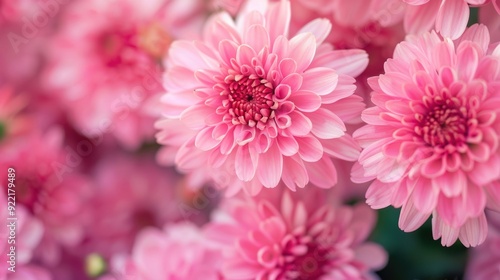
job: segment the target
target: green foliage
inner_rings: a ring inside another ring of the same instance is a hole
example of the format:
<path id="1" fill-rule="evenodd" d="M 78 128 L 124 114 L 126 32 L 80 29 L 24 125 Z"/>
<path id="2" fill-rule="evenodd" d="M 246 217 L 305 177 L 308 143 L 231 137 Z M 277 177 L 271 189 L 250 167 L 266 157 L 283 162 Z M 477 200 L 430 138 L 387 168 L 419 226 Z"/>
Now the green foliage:
<path id="1" fill-rule="evenodd" d="M 389 208 L 378 210 L 379 216 L 376 228 L 372 235 L 372 240 L 382 245 L 389 252 L 389 261 L 386 267 L 378 273 L 381 279 L 418 280 L 438 280 L 450 279 L 448 280 L 462 279 L 467 258 L 467 250 L 458 240 L 452 247 L 442 247 L 439 240 L 433 240 L 432 235 L 432 228 L 430 219 L 420 228 L 414 232 L 410 233 L 405 233 L 398 228 L 399 209 Z"/>

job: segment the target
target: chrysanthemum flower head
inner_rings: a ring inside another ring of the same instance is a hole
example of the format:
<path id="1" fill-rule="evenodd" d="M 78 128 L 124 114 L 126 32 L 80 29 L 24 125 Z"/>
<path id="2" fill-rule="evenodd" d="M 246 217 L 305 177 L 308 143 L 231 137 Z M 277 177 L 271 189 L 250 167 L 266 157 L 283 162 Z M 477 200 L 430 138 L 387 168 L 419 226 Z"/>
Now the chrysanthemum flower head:
<path id="1" fill-rule="evenodd" d="M 176 153 L 172 159 L 179 169 L 186 171 L 209 167 L 214 168 L 214 176 L 228 175 L 238 179 L 232 186 L 258 192 L 262 186 L 275 187 L 282 180 L 289 188 L 304 187 L 309 181 L 325 189 L 336 183 L 336 170 L 328 156 L 334 156 L 354 161 L 359 153 L 355 143 L 345 132 L 344 121 L 356 117 L 363 106 L 359 97 L 352 96 L 355 87 L 351 75 L 359 74 L 367 64 L 367 54 L 359 50 L 336 52 L 329 45 L 321 44 L 330 31 L 330 24 L 327 20 L 317 19 L 306 25 L 293 36 L 287 36 L 290 17 L 290 2 L 268 3 L 264 1 L 257 1 L 241 12 L 234 22 L 227 13 L 218 13 L 207 23 L 204 41 L 175 41 L 170 48 L 164 85 L 167 91 L 163 98 L 165 119 L 156 123 L 160 131 L 157 135 L 158 142 L 167 146 L 166 156 Z"/>
<path id="2" fill-rule="evenodd" d="M 362 118 L 368 124 L 354 133 L 364 148 L 359 159 L 360 165 L 354 169 L 353 176 L 354 181 L 375 180 L 366 193 L 367 201 L 373 208 L 382 208 L 387 206 L 402 207 L 399 224 L 404 231 L 413 231 L 422 225 L 432 214 L 434 239 L 441 237 L 443 245 L 449 246 L 459 238 L 465 246 L 476 246 L 484 240 L 487 230 L 484 207 L 499 209 L 500 199 L 498 185 L 494 182 L 500 178 L 500 156 L 498 146 L 500 127 L 497 117 L 500 110 L 500 48 L 491 49 L 487 27 L 476 25 L 469 28 L 457 42 L 442 38 L 434 32 L 411 38 L 397 46 L 393 58 L 385 63 L 385 74 L 371 78 L 369 82 L 374 90 L 372 97 L 375 106 L 364 111 Z"/>
<path id="3" fill-rule="evenodd" d="M 387 257 L 384 250 L 379 246 L 365 241 L 372 229 L 375 222 L 375 213 L 364 204 L 352 207 L 336 206 L 327 200 L 324 190 L 298 190 L 295 194 L 286 189 L 265 189 L 258 196 L 248 200 L 230 200 L 207 228 L 210 236 L 221 243 L 224 256 L 224 264 L 221 271 L 225 279 L 238 279 L 242 280 L 261 279 L 369 279 L 370 271 L 384 267 Z M 280 199 L 273 199 L 277 194 Z"/>

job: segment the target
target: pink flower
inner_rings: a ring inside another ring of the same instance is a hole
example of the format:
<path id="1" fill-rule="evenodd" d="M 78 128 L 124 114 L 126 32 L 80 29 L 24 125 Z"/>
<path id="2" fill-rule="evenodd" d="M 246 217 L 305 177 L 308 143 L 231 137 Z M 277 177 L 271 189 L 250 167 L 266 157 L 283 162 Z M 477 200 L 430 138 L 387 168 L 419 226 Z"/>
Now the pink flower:
<path id="1" fill-rule="evenodd" d="M 86 208 L 85 206 L 91 194 L 90 182 L 87 177 L 78 172 L 78 163 L 75 151 L 68 146 L 63 148 L 63 134 L 58 128 L 54 128 L 44 133 L 37 131 L 17 139 L 0 158 L 0 169 L 5 170 L 10 167 L 16 170 L 15 186 L 16 190 L 16 205 L 24 207 L 28 212 L 42 222 L 45 229 L 42 241 L 36 250 L 36 254 L 44 261 L 51 263 L 58 263 L 60 248 L 64 246 L 73 246 L 81 240 L 84 228 L 88 226 L 85 222 Z M 7 179 L 7 173 L 2 173 L 0 179 L 4 183 Z M 6 192 L 7 185 L 0 185 L 2 192 Z"/>
<path id="2" fill-rule="evenodd" d="M 219 272 L 222 260 L 219 248 L 216 244 L 208 240 L 205 235 L 204 230 L 197 228 L 194 224 L 186 223 L 173 224 L 165 226 L 163 231 L 151 228 L 145 229 L 138 235 L 133 249 L 132 256 L 124 259 L 119 257 L 115 258 L 113 272 L 109 279 L 113 279 L 112 274 L 118 279 L 153 280 L 173 280 L 196 279 L 218 280 L 221 279 Z"/>
<path id="3" fill-rule="evenodd" d="M 499 279 L 500 275 L 500 214 L 496 212 L 491 211 L 487 213 L 490 226 L 487 238 L 483 244 L 473 249 L 469 256 L 466 272 L 465 279 L 470 280 L 484 280 Z"/>
<path id="4" fill-rule="evenodd" d="M 410 5 L 407 9 L 404 25 L 406 30 L 410 33 L 416 33 L 416 34 L 428 31 L 435 25 L 435 29 L 445 37 L 449 37 L 452 39 L 457 39 L 466 29 L 469 18 L 469 5 L 478 6 L 491 2 L 488 0 L 402 0 Z M 500 11 L 498 8 L 497 10 L 500 15 Z"/>
<path id="5" fill-rule="evenodd" d="M 374 208 L 383 208 L 389 206 L 402 207 L 399 223 L 400 228 L 407 232 L 417 229 L 432 215 L 433 219 L 433 234 L 435 239 L 441 238 L 442 245 L 449 246 L 459 238 L 465 246 L 476 246 L 484 241 L 487 230 L 484 207 L 500 209 L 500 198 L 497 185 L 492 182 L 500 178 L 500 158 L 498 146 L 500 127 L 496 117 L 500 109 L 500 100 L 498 96 L 500 81 L 500 54 L 498 46 L 492 53 L 488 51 L 489 37 L 487 27 L 476 25 L 466 31 L 460 39 L 454 42 L 447 38 L 443 39 L 434 32 L 425 33 L 418 37 L 411 37 L 397 46 L 393 58 L 385 63 L 385 74 L 370 79 L 369 83 L 373 89 L 372 100 L 375 106 L 364 111 L 362 117 L 367 124 L 353 134 L 364 149 L 353 171 L 353 181 L 360 182 L 376 179 L 366 192 L 367 202 Z"/>
<path id="6" fill-rule="evenodd" d="M 243 187 L 252 194 L 258 193 L 262 187 L 276 187 L 281 180 L 293 191 L 297 186 L 302 188 L 309 182 L 327 189 L 336 183 L 336 172 L 329 156 L 355 161 L 358 154 L 358 147 L 350 136 L 346 135 L 344 121 L 357 117 L 363 106 L 360 98 L 352 95 L 355 89 L 351 75 L 362 72 L 367 63 L 367 54 L 360 50 L 336 51 L 323 42 L 330 30 L 331 25 L 326 19 L 317 19 L 306 25 L 293 36 L 287 36 L 290 16 L 290 2 L 268 3 L 259 0 L 255 5 L 246 5 L 250 10 L 242 10 L 235 22 L 227 13 L 216 14 L 207 24 L 204 42 L 175 41 L 170 48 L 164 85 L 167 91 L 162 100 L 165 106 L 164 114 L 166 118 L 157 122 L 157 142 L 168 147 L 162 154 L 170 159 L 181 170 L 187 172 L 210 166 L 213 177 L 237 178 L 224 185 L 239 189 Z"/>
<path id="7" fill-rule="evenodd" d="M 196 36 L 196 29 L 201 29 L 201 20 L 204 15 L 199 13 L 200 8 L 195 1 L 175 1 L 153 0 L 143 4 L 132 0 L 94 1 L 79 1 L 70 7 L 62 18 L 61 29 L 50 45 L 50 66 L 42 78 L 48 90 L 60 98 L 72 123 L 80 133 L 90 137 L 110 133 L 123 145 L 130 149 L 136 148 L 145 140 L 151 140 L 154 136 L 153 122 L 157 117 L 158 108 L 157 96 L 162 90 L 160 82 L 162 69 L 159 62 L 166 52 L 174 36 Z M 128 18 L 125 22 L 124 15 Z"/>
<path id="8" fill-rule="evenodd" d="M 287 190 L 274 189 L 262 191 L 258 198 L 228 201 L 226 211 L 219 214 L 219 218 L 209 225 L 210 236 L 223 245 L 224 261 L 222 272 L 225 279 L 281 279 L 371 279 L 370 274 L 372 270 L 384 267 L 387 257 L 385 252 L 380 246 L 365 241 L 375 223 L 375 213 L 365 205 L 358 205 L 354 207 L 346 207 L 335 206 L 325 198 L 326 194 L 323 190 L 305 192 L 301 190 L 292 194 Z M 278 201 L 269 200 L 267 196 L 274 197 L 279 196 Z"/>
<path id="9" fill-rule="evenodd" d="M 100 161 L 94 163 L 94 167 L 92 171 L 95 188 L 95 194 L 90 202 L 92 226 L 86 229 L 85 240 L 78 248 L 81 255 L 96 252 L 105 257 L 110 257 L 114 254 L 130 252 L 136 235 L 144 228 L 149 226 L 160 227 L 169 222 L 181 219 L 179 201 L 174 200 L 177 198 L 175 192 L 180 182 L 180 177 L 171 170 L 159 167 L 151 155 L 133 157 L 119 152 L 107 153 Z"/>

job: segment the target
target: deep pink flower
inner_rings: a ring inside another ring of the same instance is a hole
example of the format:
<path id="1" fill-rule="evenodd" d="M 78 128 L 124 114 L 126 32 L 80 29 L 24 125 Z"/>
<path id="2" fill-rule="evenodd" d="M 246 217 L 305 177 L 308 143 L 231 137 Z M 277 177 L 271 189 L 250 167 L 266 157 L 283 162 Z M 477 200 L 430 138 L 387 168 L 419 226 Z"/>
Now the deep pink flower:
<path id="1" fill-rule="evenodd" d="M 50 47 L 50 66 L 43 77 L 47 89 L 60 98 L 68 115 L 70 120 L 81 134 L 91 136 L 111 133 L 126 147 L 130 149 L 136 148 L 145 140 L 151 140 L 154 136 L 154 121 L 158 116 L 158 95 L 162 90 L 160 81 L 162 69 L 159 63 L 164 56 L 173 38 L 180 36 L 196 37 L 203 18 L 198 1 L 174 1 L 154 0 L 141 3 L 132 0 L 103 2 L 96 1 L 79 1 L 70 6 L 62 18 L 61 29 L 52 41 Z"/>
<path id="2" fill-rule="evenodd" d="M 229 200 L 224 212 L 220 213 L 209 227 L 210 236 L 223 245 L 224 261 L 222 272 L 225 279 L 237 279 L 241 280 L 260 279 L 370 279 L 370 271 L 382 268 L 385 264 L 387 256 L 380 246 L 365 241 L 375 224 L 375 213 L 365 205 L 358 205 L 354 207 L 340 207 L 325 199 L 326 193 L 322 190 L 298 191 L 292 194 L 287 190 L 272 189 L 263 191 L 258 197 L 246 200 Z M 278 195 L 279 199 L 268 199 L 269 194 L 271 198 Z"/>
<path id="3" fill-rule="evenodd" d="M 444 36 L 453 39 L 457 39 L 466 29 L 469 18 L 469 5 L 474 6 L 482 5 L 490 2 L 490 0 L 402 0 L 409 4 L 405 18 L 405 29 L 410 33 L 418 34 L 430 30 L 435 26 L 436 31 L 440 32 Z M 495 0 L 496 4 L 498 7 L 498 1 Z M 497 10 L 500 15 L 500 10 L 497 9 Z"/>
<path id="4" fill-rule="evenodd" d="M 490 211 L 487 213 L 489 225 L 489 230 L 488 235 L 484 243 L 473 249 L 470 253 L 465 276 L 465 280 L 485 280 L 500 279 L 500 214 L 497 212 Z"/>
<path id="5" fill-rule="evenodd" d="M 249 10 L 242 10 L 235 22 L 227 13 L 218 13 L 207 23 L 204 41 L 175 41 L 170 48 L 164 85 L 168 92 L 163 97 L 165 119 L 157 122 L 156 127 L 161 130 L 157 135 L 158 142 L 167 146 L 162 155 L 169 158 L 181 171 L 191 171 L 210 166 L 213 177 L 238 178 L 225 185 L 235 189 L 244 188 L 253 194 L 258 193 L 262 185 L 266 187 L 276 187 L 281 180 L 293 191 L 296 186 L 303 187 L 309 182 L 327 189 L 336 183 L 336 170 L 329 157 L 333 156 L 354 161 L 358 154 L 357 146 L 350 136 L 346 135 L 344 121 L 356 117 L 363 106 L 358 96 L 352 96 L 355 89 L 354 80 L 349 74 L 361 72 L 367 65 L 367 54 L 361 50 L 335 51 L 323 41 L 330 31 L 331 24 L 326 19 L 317 19 L 306 25 L 296 35 L 288 36 L 290 16 L 290 2 L 270 3 L 262 0 L 259 5 L 248 6 Z"/>
<path id="6" fill-rule="evenodd" d="M 434 32 L 425 33 L 418 37 L 410 37 L 396 47 L 393 58 L 385 63 L 385 74 L 371 78 L 369 82 L 373 89 L 372 101 L 376 105 L 363 111 L 362 119 L 368 124 L 354 133 L 364 149 L 359 157 L 359 163 L 353 171 L 353 181 L 360 182 L 375 179 L 366 193 L 368 203 L 375 209 L 389 206 L 402 207 L 399 225 L 404 231 L 412 231 L 421 226 L 428 217 L 433 216 L 433 231 L 435 240 L 441 237 L 443 245 L 450 246 L 459 238 L 465 246 L 477 246 L 485 239 L 487 228 L 484 212 L 485 207 L 500 209 L 500 197 L 497 185 L 492 183 L 500 177 L 500 156 L 498 146 L 500 127 L 496 117 L 500 110 L 499 88 L 500 74 L 500 54 L 498 46 L 492 53 L 488 51 L 489 37 L 487 27 L 475 25 L 466 31 L 460 39 L 454 42 L 449 39 L 443 39 Z"/>
<path id="7" fill-rule="evenodd" d="M 222 279 L 219 272 L 222 260 L 219 246 L 215 243 L 208 240 L 203 230 L 190 223 L 182 223 L 166 225 L 163 231 L 151 228 L 144 229 L 137 237 L 131 256 L 127 258 L 117 256 L 113 262 L 112 272 L 108 279 L 163 280 L 173 280 L 196 279 L 218 280 Z"/>

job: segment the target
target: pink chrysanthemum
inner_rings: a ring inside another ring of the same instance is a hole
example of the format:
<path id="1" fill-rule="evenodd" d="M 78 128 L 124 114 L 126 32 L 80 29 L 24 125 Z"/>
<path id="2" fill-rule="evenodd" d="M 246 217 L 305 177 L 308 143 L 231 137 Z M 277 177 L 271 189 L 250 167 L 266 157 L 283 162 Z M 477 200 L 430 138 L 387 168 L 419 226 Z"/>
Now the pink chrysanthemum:
<path id="1" fill-rule="evenodd" d="M 404 25 L 406 30 L 410 33 L 419 33 L 429 31 L 435 25 L 436 31 L 440 32 L 443 36 L 453 39 L 457 39 L 466 29 L 470 14 L 469 5 L 476 6 L 485 4 L 490 2 L 490 0 L 402 0 L 410 5 L 409 6 L 406 13 Z M 496 9 L 500 15 L 500 9 L 498 9 L 498 1 L 494 0 Z"/>
<path id="2" fill-rule="evenodd" d="M 303 187 L 309 182 L 325 189 L 336 184 L 336 170 L 329 157 L 334 156 L 349 160 L 355 160 L 358 154 L 357 146 L 350 136 L 346 135 L 344 121 L 356 117 L 363 106 L 358 96 L 352 96 L 355 89 L 353 77 L 343 73 L 361 72 L 367 65 L 367 54 L 360 50 L 336 51 L 322 42 L 330 31 L 331 24 L 326 19 L 316 19 L 289 38 L 290 5 L 288 1 L 273 3 L 258 1 L 253 5 L 247 5 L 252 11 L 242 10 L 235 22 L 225 13 L 216 14 L 207 24 L 204 42 L 175 41 L 171 46 L 167 63 L 167 71 L 164 84 L 168 92 L 163 97 L 165 119 L 158 122 L 156 127 L 161 130 L 157 136 L 158 142 L 169 147 L 161 154 L 171 158 L 181 170 L 188 171 L 209 166 L 214 168 L 214 176 L 228 175 L 239 178 L 231 184 L 233 188 L 244 188 L 254 194 L 260 191 L 261 186 L 274 187 L 282 180 L 289 188 Z"/>
<path id="3" fill-rule="evenodd" d="M 488 52 L 489 38 L 487 27 L 475 25 L 466 31 L 461 39 L 454 42 L 449 39 L 443 39 L 434 32 L 424 34 L 419 37 L 411 37 L 397 46 L 393 58 L 385 63 L 385 74 L 368 80 L 374 91 L 372 99 L 376 106 L 365 110 L 361 118 L 369 124 L 353 133 L 364 148 L 359 159 L 359 165 L 353 171 L 353 180 L 358 182 L 376 179 L 367 191 L 367 202 L 375 209 L 389 206 L 402 207 L 399 225 L 404 231 L 413 231 L 422 225 L 427 218 L 433 215 L 433 231 L 435 240 L 442 236 L 442 244 L 448 246 L 454 243 L 458 237 L 465 246 L 476 246 L 484 240 L 487 230 L 484 207 L 500 208 L 500 196 L 498 186 L 492 182 L 500 177 L 500 156 L 498 146 L 500 127 L 497 117 L 500 110 L 500 48 Z"/>
<path id="4" fill-rule="evenodd" d="M 145 227 L 160 227 L 167 223 L 181 218 L 178 202 L 175 202 L 175 190 L 180 178 L 173 170 L 164 169 L 155 164 L 153 156 L 132 157 L 115 152 L 106 154 L 100 161 L 96 163 L 92 172 L 94 175 L 95 195 L 90 203 L 93 226 L 86 229 L 85 242 L 81 243 L 80 254 L 96 252 L 105 257 L 110 257 L 114 254 L 127 253 L 131 250 L 135 236 Z"/>
<path id="5" fill-rule="evenodd" d="M 219 272 L 222 262 L 220 247 L 215 243 L 208 240 L 203 229 L 198 228 L 193 224 L 185 222 L 176 224 L 166 225 L 164 231 L 158 229 L 148 228 L 140 232 L 137 237 L 131 257 L 117 256 L 112 263 L 111 275 L 107 279 L 120 279 L 153 280 L 163 279 L 170 280 L 196 279 L 217 280 L 222 279 Z"/>
<path id="6" fill-rule="evenodd" d="M 58 262 L 60 251 L 62 247 L 75 245 L 82 240 L 84 228 L 88 226 L 88 222 L 85 218 L 88 210 L 85 206 L 91 194 L 91 183 L 87 177 L 78 172 L 78 155 L 72 147 L 66 146 L 63 151 L 63 138 L 62 131 L 57 128 L 52 128 L 44 133 L 37 131 L 25 136 L 18 138 L 0 158 L 0 168 L 6 171 L 9 167 L 16 170 L 15 186 L 16 190 L 16 205 L 24 207 L 28 212 L 41 221 L 45 229 L 43 239 L 38 248 L 39 258 L 48 263 L 54 263 Z M 0 174 L 1 182 L 6 182 L 8 173 Z M 6 193 L 7 185 L 1 184 L 0 190 Z"/>
<path id="7" fill-rule="evenodd" d="M 222 273 L 225 279 L 249 280 L 254 279 L 274 279 L 278 280 L 295 279 L 370 279 L 370 271 L 384 267 L 387 257 L 384 250 L 379 246 L 365 241 L 372 229 L 375 222 L 375 213 L 364 204 L 353 207 L 338 207 L 327 201 L 323 190 L 317 192 L 300 190 L 292 195 L 288 190 L 281 191 L 277 189 L 263 191 L 260 196 L 251 200 L 235 200 L 229 201 L 224 212 L 220 213 L 209 226 L 210 236 L 223 245 L 224 262 Z M 270 193 L 271 197 L 279 194 L 280 200 L 268 199 Z"/>
<path id="8" fill-rule="evenodd" d="M 158 116 L 157 99 L 162 91 L 160 82 L 162 70 L 159 63 L 166 53 L 171 41 L 178 36 L 196 37 L 201 29 L 201 21 L 204 17 L 199 0 L 187 1 L 178 1 L 152 0 L 144 3 L 131 0 L 105 2 L 92 0 L 93 1 L 78 1 L 69 7 L 62 18 L 61 29 L 51 42 L 49 56 L 50 60 L 48 69 L 43 78 L 48 90 L 59 98 L 68 115 L 71 122 L 81 134 L 92 137 L 98 135 L 110 133 L 122 144 L 129 149 L 137 148 L 143 141 L 154 139 L 154 130 L 153 123 Z"/>

